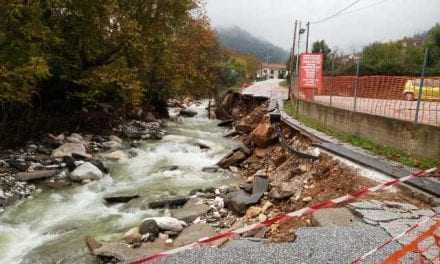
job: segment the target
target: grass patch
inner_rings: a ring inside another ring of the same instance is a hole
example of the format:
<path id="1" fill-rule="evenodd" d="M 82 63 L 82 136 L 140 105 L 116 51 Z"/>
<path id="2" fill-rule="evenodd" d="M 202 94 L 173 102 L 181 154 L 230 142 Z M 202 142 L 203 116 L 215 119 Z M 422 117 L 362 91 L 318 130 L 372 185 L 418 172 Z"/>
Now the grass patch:
<path id="1" fill-rule="evenodd" d="M 407 166 L 423 169 L 429 169 L 440 165 L 440 161 L 437 161 L 429 159 L 423 159 L 412 156 L 400 150 L 388 146 L 380 145 L 366 138 L 351 134 L 336 131 L 327 127 L 323 126 L 320 122 L 305 115 L 300 114 L 296 109 L 296 106 L 292 102 L 286 101 L 284 105 L 284 111 L 307 126 L 329 135 L 334 137 L 342 141 L 369 151 L 377 155 L 383 156 L 390 160 L 396 161 Z"/>

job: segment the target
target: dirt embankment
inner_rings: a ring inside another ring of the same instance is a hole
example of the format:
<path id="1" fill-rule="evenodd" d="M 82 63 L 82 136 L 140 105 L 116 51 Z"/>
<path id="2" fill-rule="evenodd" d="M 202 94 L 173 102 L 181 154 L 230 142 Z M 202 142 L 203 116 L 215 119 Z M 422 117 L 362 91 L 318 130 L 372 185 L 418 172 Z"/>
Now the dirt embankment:
<path id="1" fill-rule="evenodd" d="M 241 188 L 243 193 L 238 192 L 230 194 L 226 202 L 227 206 L 238 214 L 244 215 L 244 221 L 248 224 L 264 221 L 281 213 L 290 212 L 307 206 L 355 192 L 365 187 L 375 186 L 377 183 L 360 175 L 358 171 L 336 160 L 312 146 L 312 141 L 289 127 L 281 123 L 271 122 L 267 108 L 268 102 L 262 99 L 234 93 L 228 93 L 218 107 L 219 117 L 232 119 L 224 124 L 231 124 L 231 134 L 243 141 L 243 146 L 223 159 L 219 164 L 222 168 L 230 168 L 242 181 Z M 296 228 L 304 226 L 313 226 L 311 219 L 306 217 L 297 221 L 289 221 L 280 225 L 276 224 L 269 229 L 258 232 L 258 236 L 269 238 L 277 242 L 293 240 Z M 392 193 L 387 192 L 369 195 L 364 198 L 369 199 L 406 202 L 423 207 L 428 206 L 399 190 Z M 268 185 L 257 201 L 250 201 L 242 196 L 246 191 L 251 197 L 255 195 L 253 187 L 260 178 L 266 178 Z M 317 158 L 304 158 L 291 153 L 292 149 Z"/>

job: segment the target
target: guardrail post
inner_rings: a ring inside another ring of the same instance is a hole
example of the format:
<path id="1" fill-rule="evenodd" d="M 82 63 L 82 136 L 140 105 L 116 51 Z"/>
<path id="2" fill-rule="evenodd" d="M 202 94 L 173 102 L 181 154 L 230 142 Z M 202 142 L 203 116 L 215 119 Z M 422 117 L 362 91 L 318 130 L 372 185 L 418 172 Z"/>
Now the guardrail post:
<path id="1" fill-rule="evenodd" d="M 429 52 L 429 48 L 426 48 L 425 50 L 423 67 L 422 68 L 421 79 L 419 88 L 419 92 L 417 102 L 416 112 L 415 117 L 415 123 L 416 125 L 419 121 L 419 116 L 421 103 L 423 91 L 425 75 L 425 73 L 428 57 Z"/>

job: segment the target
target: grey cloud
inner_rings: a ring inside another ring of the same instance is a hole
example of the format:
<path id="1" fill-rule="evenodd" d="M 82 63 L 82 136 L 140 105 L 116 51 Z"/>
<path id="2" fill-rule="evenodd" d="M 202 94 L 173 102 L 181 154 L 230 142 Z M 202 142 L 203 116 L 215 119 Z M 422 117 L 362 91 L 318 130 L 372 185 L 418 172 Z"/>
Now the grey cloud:
<path id="1" fill-rule="evenodd" d="M 382 4 L 371 8 L 340 16 L 321 24 L 312 25 L 311 34 L 311 40 L 325 39 L 329 42 L 330 46 L 335 47 L 347 52 L 375 41 L 393 40 L 425 31 L 440 22 L 440 0 L 388 0 Z M 328 16 L 350 4 L 354 0 L 206 0 L 208 13 L 213 26 L 228 26 L 237 25 L 257 36 L 266 39 L 279 46 L 288 49 L 292 42 L 293 20 L 297 19 L 314 21 Z M 363 0 L 351 10 L 355 10 L 384 0 Z"/>

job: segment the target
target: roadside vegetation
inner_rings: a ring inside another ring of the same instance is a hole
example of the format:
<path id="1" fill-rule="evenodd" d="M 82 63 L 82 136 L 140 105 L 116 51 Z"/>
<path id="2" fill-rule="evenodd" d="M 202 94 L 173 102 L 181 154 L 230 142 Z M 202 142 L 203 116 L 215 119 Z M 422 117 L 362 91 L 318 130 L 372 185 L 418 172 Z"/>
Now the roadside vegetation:
<path id="1" fill-rule="evenodd" d="M 256 59 L 221 48 L 205 14 L 203 4 L 198 0 L 166 1 L 149 0 L 143 1 L 126 0 L 106 1 L 2 1 L 0 5 L 0 116 L 0 134 L 6 143 L 14 144 L 48 131 L 52 132 L 65 130 L 102 129 L 120 116 L 138 113 L 140 109 L 146 109 L 165 116 L 167 98 L 188 96 L 197 97 L 212 97 L 227 87 L 238 86 L 249 78 Z"/>
<path id="2" fill-rule="evenodd" d="M 339 140 L 361 148 L 377 155 L 382 156 L 392 161 L 396 161 L 406 166 L 424 169 L 432 168 L 440 165 L 440 161 L 415 157 L 409 154 L 391 147 L 377 144 L 374 142 L 366 138 L 351 134 L 339 132 L 324 126 L 319 122 L 305 115 L 298 113 L 293 103 L 286 101 L 284 105 L 284 111 L 307 126 L 331 136 Z"/>

